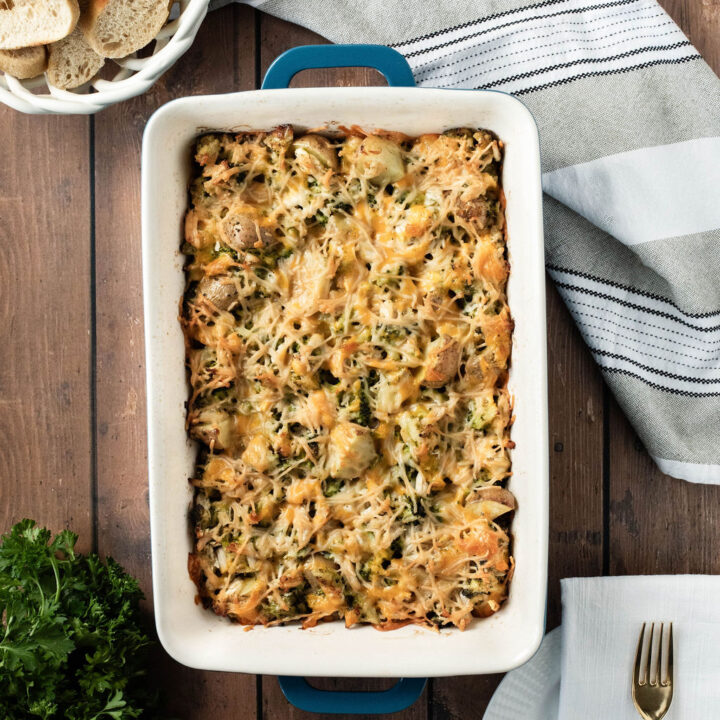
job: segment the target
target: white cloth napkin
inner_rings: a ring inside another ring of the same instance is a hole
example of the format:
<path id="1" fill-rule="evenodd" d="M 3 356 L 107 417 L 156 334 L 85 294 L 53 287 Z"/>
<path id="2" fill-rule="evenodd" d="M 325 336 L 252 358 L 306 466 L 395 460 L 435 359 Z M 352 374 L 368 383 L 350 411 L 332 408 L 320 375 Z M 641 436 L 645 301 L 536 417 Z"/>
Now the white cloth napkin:
<path id="1" fill-rule="evenodd" d="M 640 628 L 644 621 L 673 622 L 674 646 L 674 698 L 666 720 L 714 720 L 720 717 L 720 576 L 679 575 L 675 576 L 654 576 L 575 578 L 562 580 L 563 624 L 562 671 L 559 720 L 639 720 L 631 699 L 631 675 Z"/>

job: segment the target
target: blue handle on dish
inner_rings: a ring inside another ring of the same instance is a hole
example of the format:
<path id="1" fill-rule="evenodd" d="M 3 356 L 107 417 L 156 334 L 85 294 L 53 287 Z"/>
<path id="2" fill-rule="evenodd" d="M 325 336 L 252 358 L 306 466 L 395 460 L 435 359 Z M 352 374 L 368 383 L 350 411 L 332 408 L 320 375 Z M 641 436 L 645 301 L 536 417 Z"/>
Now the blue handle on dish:
<path id="1" fill-rule="evenodd" d="M 421 695 L 427 682 L 426 678 L 402 678 L 388 690 L 377 692 L 359 692 L 325 691 L 314 688 L 302 677 L 283 676 L 278 678 L 280 686 L 287 700 L 293 705 L 303 711 L 328 714 L 384 715 L 400 711 L 412 705 Z"/>
<path id="2" fill-rule="evenodd" d="M 402 86 L 411 87 L 415 85 L 411 69 L 403 56 L 391 48 L 381 45 L 359 44 L 327 45 L 301 46 L 290 49 L 278 57 L 267 70 L 261 88 L 266 89 L 287 88 L 295 75 L 302 70 L 339 67 L 371 67 L 383 74 L 390 86 Z M 303 677 L 283 676 L 278 678 L 280 686 L 287 700 L 296 707 L 307 712 L 330 714 L 383 715 L 400 711 L 412 705 L 421 695 L 427 682 L 425 678 L 400 679 L 391 689 L 379 692 L 353 692 L 315 690 Z"/>
<path id="3" fill-rule="evenodd" d="M 411 87 L 415 85 L 411 69 L 402 54 L 386 46 L 367 44 L 346 44 L 342 45 L 311 45 L 292 48 L 276 58 L 266 72 L 261 88 L 266 89 L 287 88 L 296 73 L 308 69 L 343 67 L 369 67 L 377 70 L 384 75 L 390 86 L 400 86 Z"/>

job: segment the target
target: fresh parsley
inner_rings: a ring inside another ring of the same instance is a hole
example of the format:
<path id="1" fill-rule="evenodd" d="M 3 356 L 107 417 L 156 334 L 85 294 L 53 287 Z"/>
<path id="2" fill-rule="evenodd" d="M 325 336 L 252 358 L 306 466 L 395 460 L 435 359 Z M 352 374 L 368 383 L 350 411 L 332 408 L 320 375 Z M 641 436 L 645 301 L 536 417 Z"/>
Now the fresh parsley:
<path id="1" fill-rule="evenodd" d="M 142 594 L 136 581 L 111 558 L 104 562 L 95 554 L 84 556 L 74 550 L 78 535 L 66 530 L 53 537 L 50 531 L 39 527 L 31 520 L 22 520 L 0 539 L 0 718 L 19 720 L 42 718 L 46 720 L 127 720 L 131 718 L 157 718 L 157 695 L 147 677 L 147 653 L 152 642 L 142 627 L 139 605 Z"/>

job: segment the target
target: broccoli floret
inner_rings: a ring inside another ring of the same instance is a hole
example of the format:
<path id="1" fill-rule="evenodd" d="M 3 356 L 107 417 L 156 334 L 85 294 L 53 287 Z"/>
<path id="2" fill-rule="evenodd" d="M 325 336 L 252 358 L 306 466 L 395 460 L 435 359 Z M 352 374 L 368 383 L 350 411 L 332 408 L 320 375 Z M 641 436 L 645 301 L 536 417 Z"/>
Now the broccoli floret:
<path id="1" fill-rule="evenodd" d="M 358 424 L 365 427 L 369 426 L 371 418 L 371 410 L 369 397 L 366 386 L 363 382 L 359 391 L 359 408 L 353 419 Z"/>
<path id="2" fill-rule="evenodd" d="M 474 430 L 485 430 L 497 415 L 498 409 L 492 396 L 484 396 L 481 398 L 473 400 L 470 404 L 468 416 L 468 423 Z"/>
<path id="3" fill-rule="evenodd" d="M 426 516 L 426 508 L 419 498 L 414 499 L 408 495 L 404 495 L 402 502 L 403 508 L 399 518 L 400 522 L 404 524 L 417 524 L 422 518 Z"/>
<path id="4" fill-rule="evenodd" d="M 263 602 L 262 607 L 263 614 L 270 620 L 278 620 L 309 612 L 305 597 L 307 591 L 310 587 L 305 583 L 303 585 L 283 594 L 279 602 L 272 598 L 268 598 Z"/>
<path id="5" fill-rule="evenodd" d="M 358 571 L 358 576 L 366 582 L 369 582 L 371 574 L 370 561 L 364 563 Z"/>
<path id="6" fill-rule="evenodd" d="M 195 158 L 198 163 L 203 166 L 215 163 L 221 151 L 221 141 L 219 137 L 215 135 L 209 134 L 197 139 Z"/>
<path id="7" fill-rule="evenodd" d="M 480 595 L 487 594 L 487 592 L 482 583 L 479 579 L 474 578 L 467 581 L 461 590 L 461 593 L 468 598 L 474 598 Z"/>
<path id="8" fill-rule="evenodd" d="M 401 558 L 403 554 L 403 539 L 401 535 L 393 541 L 390 546 L 390 550 L 392 554 L 392 558 L 397 559 Z"/>
<path id="9" fill-rule="evenodd" d="M 323 482 L 323 493 L 325 497 L 331 497 L 337 494 L 341 490 L 344 485 L 344 481 L 343 479 L 328 477 Z"/>

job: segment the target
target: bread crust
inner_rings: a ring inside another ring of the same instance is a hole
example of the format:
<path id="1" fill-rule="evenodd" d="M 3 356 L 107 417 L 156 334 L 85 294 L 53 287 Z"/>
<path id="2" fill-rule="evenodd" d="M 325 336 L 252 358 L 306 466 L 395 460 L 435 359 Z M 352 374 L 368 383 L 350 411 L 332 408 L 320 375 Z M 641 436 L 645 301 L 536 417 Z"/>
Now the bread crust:
<path id="1" fill-rule="evenodd" d="M 130 32 L 121 38 L 108 34 L 107 26 L 113 24 L 113 18 L 123 13 L 127 0 L 83 0 L 83 10 L 79 23 L 89 45 L 99 54 L 107 58 L 118 58 L 125 57 L 144 47 L 154 39 L 167 20 L 172 3 L 163 1 L 151 4 L 140 10 L 132 9 L 132 17 L 135 22 L 134 26 L 128 26 L 127 20 L 121 24 L 126 28 L 130 27 Z"/>
<path id="2" fill-rule="evenodd" d="M 36 77 L 44 72 L 47 66 L 47 52 L 45 46 L 37 46 L 25 48 L 9 50 L 0 50 L 0 70 L 18 79 L 28 79 Z"/>

